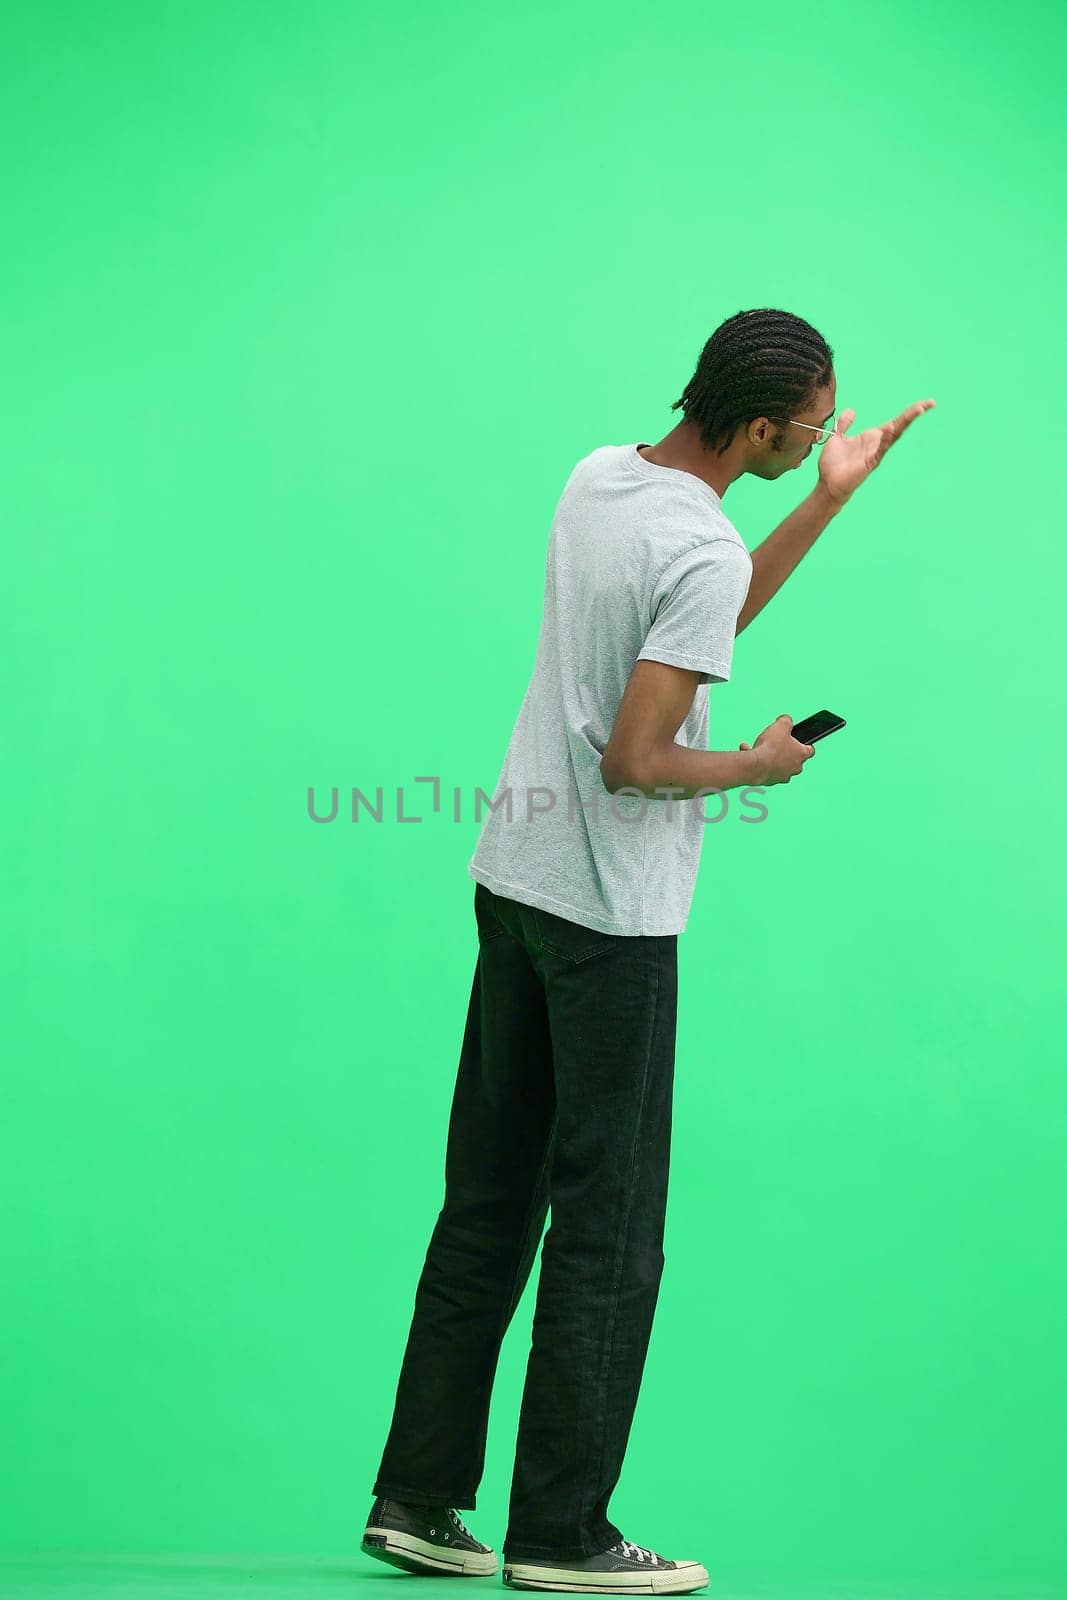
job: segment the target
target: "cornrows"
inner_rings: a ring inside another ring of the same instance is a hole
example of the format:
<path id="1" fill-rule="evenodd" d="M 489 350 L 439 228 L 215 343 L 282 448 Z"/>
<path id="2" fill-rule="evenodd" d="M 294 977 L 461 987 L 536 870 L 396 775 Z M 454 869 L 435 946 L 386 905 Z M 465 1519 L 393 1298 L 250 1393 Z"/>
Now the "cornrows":
<path id="1" fill-rule="evenodd" d="M 817 330 L 800 317 L 780 310 L 763 308 L 739 312 L 722 323 L 705 343 L 692 379 L 671 409 L 682 408 L 685 419 L 697 426 L 703 445 L 720 453 L 730 444 L 738 427 L 760 415 L 776 421 L 790 417 L 812 403 L 819 389 L 830 382 L 834 352 Z"/>

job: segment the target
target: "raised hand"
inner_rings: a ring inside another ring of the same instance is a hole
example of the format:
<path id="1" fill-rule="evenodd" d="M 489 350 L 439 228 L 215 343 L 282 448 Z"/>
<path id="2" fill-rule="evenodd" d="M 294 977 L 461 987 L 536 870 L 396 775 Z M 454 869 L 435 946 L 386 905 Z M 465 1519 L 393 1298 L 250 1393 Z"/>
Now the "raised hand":
<path id="1" fill-rule="evenodd" d="M 856 417 L 855 409 L 846 409 L 840 415 L 834 431 L 821 447 L 819 458 L 819 480 L 833 500 L 842 505 L 857 487 L 881 462 L 889 448 L 918 416 L 937 404 L 933 399 L 925 399 L 912 404 L 890 421 L 867 429 L 855 436 L 847 437 L 847 431 Z"/>

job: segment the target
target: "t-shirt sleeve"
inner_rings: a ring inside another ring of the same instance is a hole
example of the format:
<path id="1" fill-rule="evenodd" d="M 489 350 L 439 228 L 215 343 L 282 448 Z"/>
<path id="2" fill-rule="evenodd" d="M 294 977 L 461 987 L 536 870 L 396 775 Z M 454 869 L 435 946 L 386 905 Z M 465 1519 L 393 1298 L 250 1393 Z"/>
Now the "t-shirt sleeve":
<path id="1" fill-rule="evenodd" d="M 651 599 L 652 621 L 637 659 L 651 659 L 700 672 L 699 683 L 725 682 L 729 679 L 737 617 L 747 595 L 752 569 L 751 557 L 743 546 L 729 539 L 716 539 L 695 547 L 674 559 L 658 576 Z"/>

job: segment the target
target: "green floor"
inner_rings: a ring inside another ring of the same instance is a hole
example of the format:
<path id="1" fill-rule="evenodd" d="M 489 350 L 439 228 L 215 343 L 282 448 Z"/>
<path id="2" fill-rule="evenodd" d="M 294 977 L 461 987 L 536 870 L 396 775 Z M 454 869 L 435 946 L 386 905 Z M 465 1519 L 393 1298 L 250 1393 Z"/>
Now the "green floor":
<path id="1" fill-rule="evenodd" d="M 84 1600 L 130 1600 L 141 1593 L 157 1600 L 212 1600 L 216 1597 L 261 1594 L 300 1600 L 311 1596 L 348 1594 L 359 1585 L 367 1596 L 388 1594 L 394 1585 L 398 1597 L 417 1586 L 436 1582 L 379 1566 L 357 1552 L 337 1556 L 193 1555 L 53 1554 L 0 1557 L 0 1600 L 42 1600 L 45 1596 L 62 1595 Z M 711 1585 L 699 1594 L 721 1600 L 1067 1600 L 1067 1590 L 1036 1585 L 933 1585 L 850 1582 L 839 1577 L 821 1584 L 815 1581 L 732 1581 L 712 1575 Z M 499 1574 L 487 1579 L 437 1580 L 453 1595 L 496 1593 L 502 1588 Z"/>

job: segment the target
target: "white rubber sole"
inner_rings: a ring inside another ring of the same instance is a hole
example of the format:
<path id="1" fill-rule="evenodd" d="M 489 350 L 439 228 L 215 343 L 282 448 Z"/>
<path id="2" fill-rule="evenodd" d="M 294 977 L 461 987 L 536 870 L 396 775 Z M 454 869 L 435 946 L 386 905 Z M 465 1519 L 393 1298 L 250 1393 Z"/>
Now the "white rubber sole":
<path id="1" fill-rule="evenodd" d="M 707 1586 L 711 1582 L 706 1569 L 697 1561 L 680 1561 L 675 1569 L 658 1570 L 651 1568 L 646 1572 L 634 1570 L 605 1573 L 567 1569 L 563 1566 L 548 1567 L 508 1560 L 503 1567 L 503 1583 L 514 1588 L 621 1595 L 634 1594 L 682 1594 Z"/>
<path id="2" fill-rule="evenodd" d="M 497 1572 L 497 1558 L 494 1552 L 484 1553 L 439 1545 L 400 1531 L 376 1526 L 367 1526 L 364 1531 L 361 1548 L 364 1553 L 407 1571 L 461 1576 L 492 1575 Z"/>

